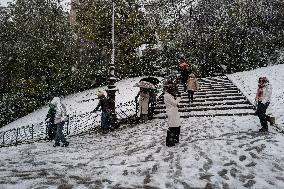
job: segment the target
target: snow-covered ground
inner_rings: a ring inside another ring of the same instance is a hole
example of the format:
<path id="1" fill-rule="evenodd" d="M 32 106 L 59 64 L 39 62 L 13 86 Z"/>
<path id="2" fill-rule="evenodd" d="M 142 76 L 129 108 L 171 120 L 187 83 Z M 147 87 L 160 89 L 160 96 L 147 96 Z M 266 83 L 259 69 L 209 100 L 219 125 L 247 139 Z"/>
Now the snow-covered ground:
<path id="1" fill-rule="evenodd" d="M 244 188 L 267 189 L 284 189 L 284 135 L 278 132 L 276 128 L 270 126 L 268 135 L 255 132 L 260 128 L 258 118 L 254 116 L 232 117 L 203 117 L 182 119 L 180 144 L 170 148 L 165 147 L 165 138 L 167 126 L 166 120 L 155 120 L 135 126 L 127 125 L 114 132 L 104 135 L 100 135 L 93 133 L 69 138 L 70 144 L 68 148 L 59 147 L 54 148 L 51 143 L 43 142 L 10 147 L 6 148 L 0 148 L 0 188 L 6 189 L 29 188 L 74 188 L 78 189 L 93 188 L 151 188 L 155 189 L 174 188 L 180 189 L 187 188 L 204 188 L 207 184 L 207 188 L 223 188 L 240 189 Z M 230 79 L 252 100 L 255 94 L 258 76 L 268 76 L 273 86 L 273 97 L 269 111 L 277 117 L 278 127 L 283 127 L 283 101 L 284 90 L 281 84 L 284 80 L 284 64 L 271 67 L 263 68 L 251 71 L 229 75 Z M 82 93 L 82 96 L 76 94 L 78 101 L 91 99 Z M 126 89 L 121 91 L 121 95 L 128 93 Z M 95 95 L 90 95 L 93 99 Z"/>

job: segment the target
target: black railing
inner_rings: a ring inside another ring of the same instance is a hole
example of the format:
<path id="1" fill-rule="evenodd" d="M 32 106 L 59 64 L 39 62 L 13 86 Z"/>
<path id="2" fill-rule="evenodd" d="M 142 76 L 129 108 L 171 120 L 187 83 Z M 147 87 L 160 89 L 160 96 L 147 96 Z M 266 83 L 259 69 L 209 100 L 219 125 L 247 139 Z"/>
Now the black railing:
<path id="1" fill-rule="evenodd" d="M 11 129 L 6 131 L 0 132 L 0 147 L 22 144 L 20 143 L 30 143 L 47 139 L 47 126 L 45 122 L 41 122 L 36 124 L 28 125 L 17 128 Z M 64 134 L 67 136 L 71 136 L 81 134 L 96 129 L 100 124 L 100 113 L 93 113 L 88 112 L 78 115 L 74 114 L 74 115 L 69 117 L 67 122 L 65 123 L 64 130 Z M 118 119 L 127 119 L 128 117 L 132 117 L 137 113 L 136 106 L 136 102 L 133 100 L 128 102 L 122 103 L 116 106 L 116 112 Z"/>

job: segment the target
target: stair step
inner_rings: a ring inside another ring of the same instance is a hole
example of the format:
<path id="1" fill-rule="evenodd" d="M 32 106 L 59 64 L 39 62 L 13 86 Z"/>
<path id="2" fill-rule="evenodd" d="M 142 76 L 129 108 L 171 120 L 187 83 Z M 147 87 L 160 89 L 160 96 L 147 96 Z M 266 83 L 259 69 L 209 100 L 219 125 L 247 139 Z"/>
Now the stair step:
<path id="1" fill-rule="evenodd" d="M 209 107 L 221 105 L 236 105 L 243 104 L 252 105 L 247 101 L 242 101 L 228 102 L 230 101 L 225 102 L 221 102 L 207 103 L 197 103 L 193 102 L 195 103 L 189 105 L 188 101 L 185 102 L 187 103 L 180 103 L 178 106 L 178 108 L 183 108 L 188 107 L 186 108 L 193 107 L 200 107 L 209 106 Z M 155 109 L 166 109 L 166 106 L 164 105 L 157 105 Z"/>
<path id="2" fill-rule="evenodd" d="M 188 114 L 180 115 L 181 118 L 198 117 L 209 117 L 226 116 L 245 116 L 254 115 L 254 113 L 252 112 L 244 112 L 242 113 L 224 113 L 208 114 Z M 167 117 L 167 115 L 165 114 L 161 114 L 156 116 L 152 117 L 155 119 L 166 119 Z"/>
<path id="3" fill-rule="evenodd" d="M 233 93 L 238 94 L 239 93 L 240 95 L 240 91 L 236 90 L 229 90 L 223 91 L 219 91 L 215 90 L 217 91 L 208 91 L 204 92 L 206 91 L 202 92 L 198 92 L 198 91 L 193 94 L 198 95 L 214 94 L 222 94 Z"/>
<path id="4" fill-rule="evenodd" d="M 181 109 L 181 108 L 177 111 L 182 112 L 186 112 L 201 111 L 205 111 L 203 112 L 210 110 L 226 110 L 239 109 L 237 110 L 244 109 L 252 109 L 255 107 L 251 105 L 246 105 L 244 106 L 213 106 L 201 107 L 191 108 L 193 107 L 187 108 L 185 108 Z M 157 110 L 157 109 L 153 112 L 155 112 L 155 114 L 161 113 L 165 113 L 167 111 L 164 109 Z"/>
<path id="5" fill-rule="evenodd" d="M 236 90 L 240 90 L 236 87 L 231 87 L 223 88 L 225 87 L 220 87 L 218 88 L 201 88 L 197 91 L 195 92 L 200 92 L 211 91 L 209 92 L 214 91 L 221 91 Z M 179 88 L 180 93 L 181 92 L 184 92 L 184 89 L 183 88 Z"/>
<path id="6" fill-rule="evenodd" d="M 235 96 L 237 95 L 232 96 L 228 95 L 209 95 L 211 96 L 203 95 L 194 95 L 194 102 L 198 102 L 215 101 L 230 100 L 234 100 L 247 99 L 243 96 L 241 95 Z M 163 97 L 160 97 L 157 101 L 158 103 L 163 104 L 164 104 L 164 100 Z M 181 95 L 181 99 L 188 99 L 188 96 L 186 95 Z M 216 98 L 213 98 L 214 97 Z"/>

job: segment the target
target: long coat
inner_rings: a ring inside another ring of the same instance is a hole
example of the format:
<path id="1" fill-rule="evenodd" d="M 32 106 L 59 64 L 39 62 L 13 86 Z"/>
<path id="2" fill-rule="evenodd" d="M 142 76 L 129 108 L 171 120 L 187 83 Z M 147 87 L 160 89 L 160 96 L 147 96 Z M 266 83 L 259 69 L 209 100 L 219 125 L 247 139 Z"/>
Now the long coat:
<path id="1" fill-rule="evenodd" d="M 193 74 L 190 74 L 187 81 L 187 90 L 190 91 L 188 90 L 195 91 L 199 89 L 199 85 L 197 80 Z"/>
<path id="2" fill-rule="evenodd" d="M 180 117 L 178 111 L 178 101 L 174 99 L 174 96 L 173 96 L 167 92 L 165 92 L 164 97 L 164 102 L 166 106 L 166 110 L 168 118 L 168 126 L 171 127 L 179 127 L 180 125 Z"/>
<path id="3" fill-rule="evenodd" d="M 140 95 L 139 102 L 139 112 L 140 116 L 142 114 L 146 115 L 145 114 L 147 115 L 148 113 L 149 102 L 150 96 L 149 92 L 144 92 L 140 91 L 138 95 Z"/>

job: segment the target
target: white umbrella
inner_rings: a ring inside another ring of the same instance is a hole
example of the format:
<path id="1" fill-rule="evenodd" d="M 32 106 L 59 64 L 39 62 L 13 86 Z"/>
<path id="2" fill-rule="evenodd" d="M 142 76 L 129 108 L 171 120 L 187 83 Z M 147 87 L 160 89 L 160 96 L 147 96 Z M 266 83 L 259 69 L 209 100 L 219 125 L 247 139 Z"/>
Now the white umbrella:
<path id="1" fill-rule="evenodd" d="M 155 87 L 152 83 L 145 81 L 141 81 L 137 83 L 133 86 L 136 87 L 144 88 L 151 89 L 155 89 Z"/>

